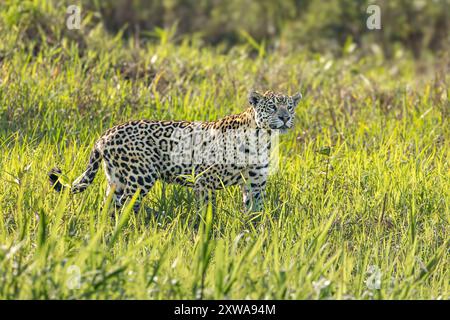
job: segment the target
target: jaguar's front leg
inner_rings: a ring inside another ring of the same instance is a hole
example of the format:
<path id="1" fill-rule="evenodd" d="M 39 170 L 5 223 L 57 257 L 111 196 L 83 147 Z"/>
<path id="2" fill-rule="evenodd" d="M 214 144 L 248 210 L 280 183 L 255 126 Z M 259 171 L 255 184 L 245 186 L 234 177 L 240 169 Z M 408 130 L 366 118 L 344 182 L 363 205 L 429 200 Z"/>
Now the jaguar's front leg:
<path id="1" fill-rule="evenodd" d="M 195 195 L 196 199 L 195 199 L 197 207 L 198 212 L 197 213 L 194 224 L 194 229 L 198 229 L 199 226 L 202 220 L 202 217 L 204 213 L 204 209 L 209 207 L 209 202 L 211 202 L 213 216 L 217 215 L 216 214 L 216 194 L 215 190 L 201 189 L 195 189 Z"/>
<path id="2" fill-rule="evenodd" d="M 246 184 L 242 188 L 242 193 L 244 202 L 244 206 L 247 211 L 251 211 L 253 212 L 258 211 L 262 211 L 264 208 L 264 200 L 266 193 L 266 179 L 255 180 L 253 179 Z"/>
<path id="3" fill-rule="evenodd" d="M 208 204 L 211 200 L 211 202 L 213 206 L 213 210 L 216 205 L 216 194 L 215 190 L 203 189 L 196 189 L 195 192 L 196 197 L 198 202 L 201 206 L 204 205 L 208 205 Z"/>

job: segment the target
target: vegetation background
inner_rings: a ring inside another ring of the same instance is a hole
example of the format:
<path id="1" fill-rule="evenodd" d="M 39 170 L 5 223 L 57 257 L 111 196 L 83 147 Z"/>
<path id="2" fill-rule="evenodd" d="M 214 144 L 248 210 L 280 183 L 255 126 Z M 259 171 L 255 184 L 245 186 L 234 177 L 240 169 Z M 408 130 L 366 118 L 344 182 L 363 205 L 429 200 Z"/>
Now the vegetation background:
<path id="1" fill-rule="evenodd" d="M 449 160 L 450 1 L 387 1 L 313 0 L 257 1 L 220 0 L 106 1 L 5 0 L 0 6 L 0 299 L 120 299 L 212 299 L 449 299 L 449 215 L 450 183 Z M 52 192 L 45 173 L 56 164 L 62 167 L 68 184 L 84 170 L 92 144 L 104 130 L 120 122 L 135 118 L 210 120 L 245 109 L 247 93 L 251 88 L 292 93 L 301 89 L 305 99 L 297 109 L 296 127 L 282 138 L 280 170 L 270 178 L 265 212 L 242 214 L 239 190 L 231 187 L 219 194 L 217 214 L 195 208 L 192 191 L 158 182 L 138 215 L 131 214 L 129 208 L 116 212 L 113 220 L 102 206 L 106 185 L 102 173 L 85 193 L 73 196 Z M 367 30 L 368 5 L 377 4 L 381 9 L 381 30 Z M 69 30 L 66 25 L 68 5 L 81 7 L 81 29 Z"/>

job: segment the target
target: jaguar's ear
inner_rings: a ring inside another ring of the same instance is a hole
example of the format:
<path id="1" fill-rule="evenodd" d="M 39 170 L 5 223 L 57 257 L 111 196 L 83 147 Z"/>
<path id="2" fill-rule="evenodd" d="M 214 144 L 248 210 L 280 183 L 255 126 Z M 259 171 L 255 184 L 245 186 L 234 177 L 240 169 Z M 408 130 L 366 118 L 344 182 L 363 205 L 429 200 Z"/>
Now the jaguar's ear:
<path id="1" fill-rule="evenodd" d="M 262 95 L 256 91 L 251 91 L 248 96 L 248 100 L 250 104 L 250 105 L 255 106 L 264 98 L 263 95 Z"/>
<path id="2" fill-rule="evenodd" d="M 302 94 L 299 92 L 294 95 L 292 97 L 294 105 L 295 105 L 296 107 L 302 98 Z"/>

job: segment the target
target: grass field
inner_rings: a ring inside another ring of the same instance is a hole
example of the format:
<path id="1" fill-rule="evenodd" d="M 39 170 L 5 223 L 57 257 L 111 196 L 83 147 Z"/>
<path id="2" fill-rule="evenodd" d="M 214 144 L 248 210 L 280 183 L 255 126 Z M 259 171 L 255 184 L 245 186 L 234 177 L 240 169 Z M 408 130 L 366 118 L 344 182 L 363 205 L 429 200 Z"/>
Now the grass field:
<path id="1" fill-rule="evenodd" d="M 236 46 L 225 54 L 220 47 L 204 47 L 196 39 L 173 41 L 170 29 L 152 34 L 154 41 L 140 44 L 107 34 L 98 26 L 82 44 L 66 37 L 62 42 L 43 41 L 39 36 L 27 38 L 30 25 L 18 22 L 12 14 L 3 12 L 2 17 L 17 28 L 2 27 L 0 73 L 0 299 L 125 299 L 445 299 L 450 299 L 449 266 L 450 174 L 449 169 L 450 64 L 448 57 L 430 58 L 418 64 L 401 51 L 389 62 L 376 53 L 362 53 L 349 47 L 338 57 L 277 49 L 269 50 L 249 37 L 249 45 Z M 93 142 L 110 126 L 133 118 L 211 120 L 243 110 L 247 106 L 246 95 L 251 88 L 292 93 L 300 90 L 304 97 L 297 110 L 295 129 L 281 137 L 280 169 L 270 178 L 265 212 L 243 214 L 238 187 L 219 192 L 217 213 L 195 209 L 193 192 L 181 187 L 157 183 L 137 216 L 125 207 L 113 220 L 102 206 L 106 185 L 103 173 L 99 174 L 91 187 L 79 195 L 58 194 L 50 189 L 45 173 L 56 164 L 65 172 L 64 180 L 69 183 L 85 169 Z M 203 219 L 198 229 L 194 228 L 198 215 Z"/>

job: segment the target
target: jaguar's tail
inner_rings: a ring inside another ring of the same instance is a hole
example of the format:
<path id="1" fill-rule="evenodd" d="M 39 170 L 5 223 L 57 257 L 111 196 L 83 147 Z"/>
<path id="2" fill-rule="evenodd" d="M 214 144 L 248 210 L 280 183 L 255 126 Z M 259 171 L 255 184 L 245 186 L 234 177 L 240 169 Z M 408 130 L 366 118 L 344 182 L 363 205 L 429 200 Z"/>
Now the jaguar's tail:
<path id="1" fill-rule="evenodd" d="M 90 155 L 90 159 L 87 168 L 73 183 L 70 189 L 70 193 L 74 194 L 82 192 L 91 184 L 94 179 L 99 167 L 102 157 L 101 153 L 94 147 Z M 60 192 L 66 187 L 59 181 L 59 177 L 63 172 L 58 168 L 54 168 L 49 171 L 48 175 L 50 184 L 56 192 Z"/>

